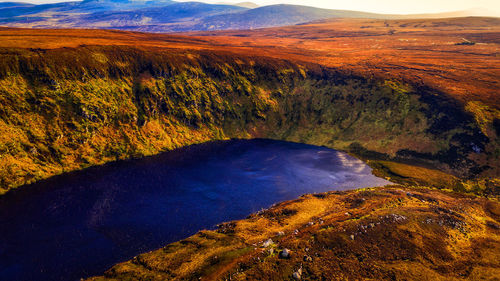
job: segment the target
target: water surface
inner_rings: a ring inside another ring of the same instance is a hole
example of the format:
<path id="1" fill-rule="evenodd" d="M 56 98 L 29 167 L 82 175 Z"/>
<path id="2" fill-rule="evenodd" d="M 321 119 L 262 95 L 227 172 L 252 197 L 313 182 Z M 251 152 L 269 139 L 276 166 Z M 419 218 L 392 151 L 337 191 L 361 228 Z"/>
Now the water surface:
<path id="1" fill-rule="evenodd" d="M 196 145 L 138 160 L 120 162 L 55 177 L 45 181 L 25 187 L 0 198 L 0 280 L 74 280 L 102 273 L 115 263 L 127 260 L 138 254 L 190 236 L 202 229 L 210 229 L 220 222 L 245 218 L 250 214 L 278 202 L 296 198 L 302 194 L 385 185 L 390 183 L 372 175 L 369 167 L 361 161 L 346 154 L 327 148 L 294 143 L 266 140 L 234 140 Z"/>

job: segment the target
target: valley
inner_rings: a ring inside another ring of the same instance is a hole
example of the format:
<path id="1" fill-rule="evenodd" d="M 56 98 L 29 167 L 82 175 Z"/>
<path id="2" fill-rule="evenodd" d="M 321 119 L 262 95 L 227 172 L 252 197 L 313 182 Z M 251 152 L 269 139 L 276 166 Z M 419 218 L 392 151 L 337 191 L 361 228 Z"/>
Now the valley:
<path id="1" fill-rule="evenodd" d="M 105 168 L 107 163 L 140 159 L 187 146 L 212 141 L 261 138 L 321 146 L 346 152 L 366 162 L 376 175 L 392 182 L 392 186 L 304 195 L 298 199 L 277 204 L 241 220 L 223 223 L 215 230 L 201 230 L 195 235 L 119 264 L 92 280 L 243 280 L 267 277 L 271 280 L 302 279 L 385 279 L 436 280 L 491 279 L 499 275 L 500 115 L 500 18 L 468 17 L 440 19 L 323 19 L 298 25 L 250 30 L 200 31 L 167 34 L 95 29 L 37 29 L 0 27 L 0 182 L 0 201 L 75 171 Z M 290 256 L 280 256 L 285 247 Z"/>
<path id="2" fill-rule="evenodd" d="M 286 28 L 200 34 L 189 36 L 110 31 L 6 29 L 0 31 L 2 54 L 0 90 L 2 94 L 2 164 L 5 168 L 0 178 L 4 190 L 64 172 L 122 159 L 145 156 L 182 146 L 217 139 L 262 137 L 322 145 L 352 152 L 359 156 L 370 155 L 380 160 L 398 159 L 433 167 L 461 177 L 498 176 L 499 144 L 498 140 L 499 104 L 497 92 L 500 75 L 498 49 L 499 20 L 485 18 L 469 18 L 464 21 L 452 20 L 422 21 L 374 21 L 371 28 L 361 28 L 369 22 L 343 20 Z M 464 35 L 479 42 L 471 46 L 456 45 Z M 388 36 L 386 24 L 405 27 Z M 463 32 L 450 31 L 449 25 L 462 26 Z M 305 33 L 310 38 L 306 47 L 302 42 Z M 376 43 L 381 47 L 371 48 L 366 45 Z M 278 30 L 283 36 L 273 36 Z M 352 32 L 342 31 L 341 25 Z M 489 27 L 486 33 L 480 26 Z M 22 41 L 30 48 L 21 47 Z"/>

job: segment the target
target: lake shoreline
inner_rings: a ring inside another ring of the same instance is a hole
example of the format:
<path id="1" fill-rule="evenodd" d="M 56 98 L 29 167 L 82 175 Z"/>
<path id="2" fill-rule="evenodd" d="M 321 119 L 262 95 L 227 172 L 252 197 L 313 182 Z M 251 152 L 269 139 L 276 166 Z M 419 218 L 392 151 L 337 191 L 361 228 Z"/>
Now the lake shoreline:
<path id="1" fill-rule="evenodd" d="M 323 147 L 264 139 L 210 142 L 187 147 L 141 159 L 118 162 L 58 176 L 18 190 L 0 198 L 0 236 L 5 237 L 0 243 L 3 254 L 0 258 L 0 273 L 8 280 L 63 280 L 79 278 L 79 272 L 99 273 L 119 261 L 126 260 L 138 254 L 190 236 L 202 229 L 210 229 L 225 221 L 240 219 L 276 203 L 294 199 L 304 194 L 388 184 L 390 182 L 372 175 L 372 169 L 362 161 L 342 152 Z M 58 273 L 61 266 L 65 268 L 64 272 Z"/>
<path id="2" fill-rule="evenodd" d="M 189 279 L 212 280 L 237 280 L 254 279 L 285 280 L 299 276 L 303 279 L 326 277 L 330 279 L 347 278 L 375 278 L 381 280 L 396 278 L 447 280 L 461 276 L 489 278 L 500 274 L 500 204 L 496 201 L 474 196 L 422 187 L 394 186 L 382 187 L 304 195 L 297 199 L 280 203 L 270 208 L 254 214 L 245 219 L 221 224 L 217 230 L 204 230 L 188 238 L 165 246 L 156 250 L 136 256 L 132 260 L 118 264 L 107 270 L 103 276 L 88 278 L 93 281 L 114 280 L 180 280 Z M 476 252 L 489 253 L 497 259 L 479 258 L 469 251 L 472 246 Z M 448 253 L 448 247 L 454 248 L 455 254 Z M 469 269 L 458 266 L 464 263 L 469 264 Z"/>

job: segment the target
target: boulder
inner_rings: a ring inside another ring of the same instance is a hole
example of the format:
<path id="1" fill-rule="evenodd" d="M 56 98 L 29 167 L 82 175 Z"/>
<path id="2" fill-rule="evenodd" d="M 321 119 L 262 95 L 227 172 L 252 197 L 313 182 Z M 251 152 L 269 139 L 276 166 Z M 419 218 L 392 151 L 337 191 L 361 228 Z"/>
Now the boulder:
<path id="1" fill-rule="evenodd" d="M 262 247 L 266 248 L 269 247 L 274 244 L 272 240 L 270 239 L 266 240 L 264 243 L 263 241 Z"/>
<path id="2" fill-rule="evenodd" d="M 291 258 L 290 257 L 290 250 L 285 248 L 286 249 L 284 249 L 279 253 L 279 257 L 285 259 Z"/>

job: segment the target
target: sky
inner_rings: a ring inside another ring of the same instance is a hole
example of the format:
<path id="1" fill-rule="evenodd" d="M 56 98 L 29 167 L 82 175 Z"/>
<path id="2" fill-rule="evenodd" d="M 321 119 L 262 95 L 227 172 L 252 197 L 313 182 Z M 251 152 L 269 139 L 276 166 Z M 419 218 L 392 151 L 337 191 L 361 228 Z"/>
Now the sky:
<path id="1" fill-rule="evenodd" d="M 283 3 L 300 5 L 313 6 L 322 8 L 354 10 L 390 14 L 390 13 L 403 14 L 428 13 L 432 13 L 452 11 L 457 11 L 477 8 L 482 9 L 482 14 L 500 16 L 500 0 L 407 0 L 340 0 L 312 0 L 308 1 L 294 0 L 249 0 L 259 5 L 267 5 Z M 63 2 L 63 0 L 0 0 L 0 2 L 19 1 L 39 4 L 44 3 Z M 198 0 L 199 2 L 216 3 L 224 2 L 231 3 L 242 2 L 248 0 Z"/>

